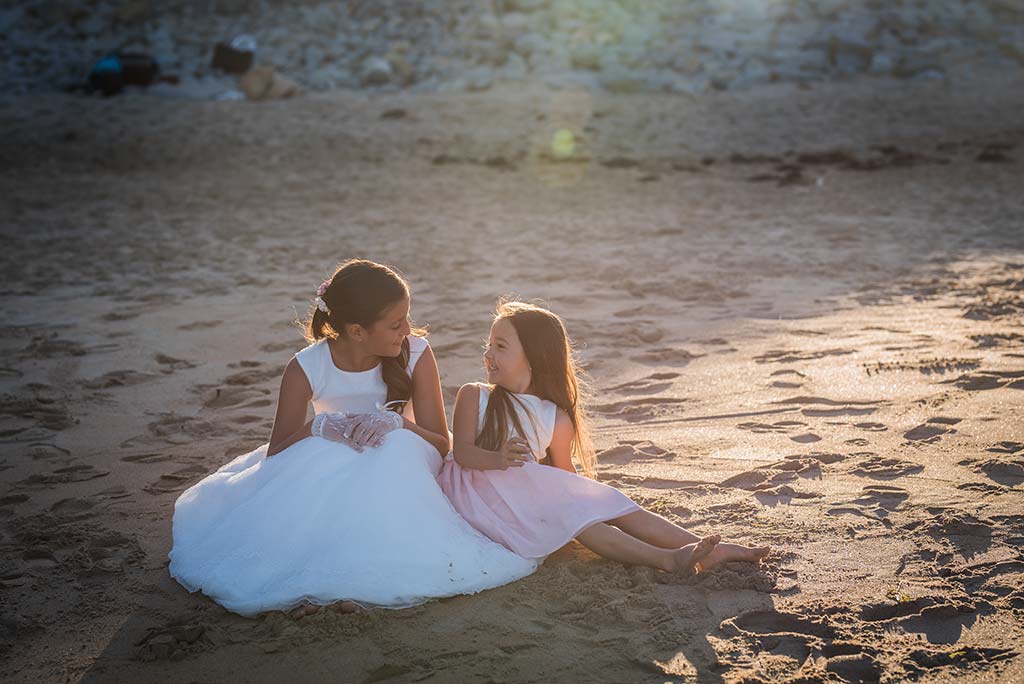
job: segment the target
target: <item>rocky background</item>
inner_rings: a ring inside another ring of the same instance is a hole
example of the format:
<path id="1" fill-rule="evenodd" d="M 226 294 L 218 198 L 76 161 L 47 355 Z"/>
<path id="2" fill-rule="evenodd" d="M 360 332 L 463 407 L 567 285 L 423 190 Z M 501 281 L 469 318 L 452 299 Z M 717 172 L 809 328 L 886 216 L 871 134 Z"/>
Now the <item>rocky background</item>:
<path id="1" fill-rule="evenodd" d="M 310 90 L 365 89 L 444 92 L 488 89 L 503 82 L 539 82 L 554 88 L 603 89 L 607 91 L 692 93 L 739 89 L 766 82 L 815 82 L 863 74 L 952 81 L 982 67 L 1020 69 L 1024 64 L 1024 3 L 1020 0 L 772 0 L 371 0 L 344 2 L 256 0 L 2 0 L 0 6 L 0 87 L 7 95 L 58 89 L 81 83 L 96 60 L 115 49 L 152 54 L 178 83 L 158 86 L 164 93 L 213 98 L 230 96 L 237 80 L 210 67 L 214 45 L 244 34 L 256 39 L 256 63 L 268 65 Z"/>

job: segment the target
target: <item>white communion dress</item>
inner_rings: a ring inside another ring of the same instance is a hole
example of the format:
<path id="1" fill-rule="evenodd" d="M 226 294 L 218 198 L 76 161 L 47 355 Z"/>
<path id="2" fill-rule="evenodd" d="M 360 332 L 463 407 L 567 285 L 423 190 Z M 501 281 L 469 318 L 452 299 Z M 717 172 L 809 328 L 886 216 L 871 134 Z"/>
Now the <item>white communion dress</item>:
<path id="1" fill-rule="evenodd" d="M 539 563 L 519 556 L 475 530 L 455 511 L 435 480 L 443 461 L 433 446 L 412 431 L 400 428 L 385 435 L 383 445 L 358 452 L 345 444 L 310 436 L 267 459 L 267 444 L 240 456 L 185 491 L 175 503 L 169 573 L 189 591 L 201 591 L 232 612 L 248 616 L 271 610 L 286 610 L 306 602 L 323 605 L 347 599 L 369 607 L 402 608 L 450 595 L 474 593 L 525 577 L 535 571 Z M 386 400 L 387 391 L 379 366 L 364 372 L 344 372 L 334 365 L 327 342 L 322 339 L 294 355 L 313 388 L 312 403 L 317 413 L 327 411 L 370 412 Z M 428 345 L 424 338 L 410 336 L 409 374 Z"/>

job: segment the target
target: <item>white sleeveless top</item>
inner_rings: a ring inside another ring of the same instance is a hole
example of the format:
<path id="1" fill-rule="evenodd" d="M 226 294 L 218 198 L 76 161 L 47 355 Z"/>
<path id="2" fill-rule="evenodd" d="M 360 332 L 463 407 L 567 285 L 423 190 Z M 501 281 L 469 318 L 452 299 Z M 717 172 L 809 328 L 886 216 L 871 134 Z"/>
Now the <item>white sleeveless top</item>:
<path id="1" fill-rule="evenodd" d="M 377 410 L 377 404 L 384 404 L 387 399 L 387 387 L 382 376 L 381 363 L 367 371 L 355 372 L 341 370 L 334 364 L 327 340 L 321 339 L 296 353 L 295 358 L 304 372 L 312 390 L 312 403 L 315 412 L 371 412 Z M 425 338 L 409 335 L 408 339 L 410 348 L 410 357 L 407 368 L 411 377 L 418 360 L 429 345 Z M 411 401 L 402 415 L 414 421 Z"/>
<path id="2" fill-rule="evenodd" d="M 552 440 L 558 408 L 553 402 L 528 394 L 510 393 L 522 427 L 527 434 L 521 436 L 529 443 L 534 461 L 540 461 L 547 457 L 546 450 Z M 491 392 L 491 387 L 479 383 L 479 406 L 477 435 L 483 430 L 486 408 Z M 509 419 L 509 437 L 514 436 L 515 427 Z"/>

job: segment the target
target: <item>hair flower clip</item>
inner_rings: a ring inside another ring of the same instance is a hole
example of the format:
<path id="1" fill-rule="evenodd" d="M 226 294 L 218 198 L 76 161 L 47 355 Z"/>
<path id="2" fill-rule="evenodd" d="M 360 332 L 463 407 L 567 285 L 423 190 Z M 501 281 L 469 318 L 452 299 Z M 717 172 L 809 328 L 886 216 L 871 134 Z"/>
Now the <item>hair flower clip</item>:
<path id="1" fill-rule="evenodd" d="M 329 314 L 329 309 L 322 297 L 318 296 L 314 299 L 315 306 L 321 311 Z"/>
<path id="2" fill-rule="evenodd" d="M 323 281 L 317 289 L 317 295 L 322 298 L 326 293 L 328 289 L 332 279 L 328 279 Z"/>

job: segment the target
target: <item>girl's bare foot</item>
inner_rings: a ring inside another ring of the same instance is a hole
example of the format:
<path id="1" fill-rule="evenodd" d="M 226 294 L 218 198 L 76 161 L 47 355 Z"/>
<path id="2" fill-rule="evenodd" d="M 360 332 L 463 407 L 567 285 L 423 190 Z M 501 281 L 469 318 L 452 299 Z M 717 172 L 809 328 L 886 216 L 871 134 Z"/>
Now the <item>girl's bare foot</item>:
<path id="1" fill-rule="evenodd" d="M 289 612 L 289 617 L 298 620 L 310 615 L 314 614 L 320 610 L 320 606 L 307 603 L 296 608 Z"/>
<path id="2" fill-rule="evenodd" d="M 673 553 L 673 571 L 684 575 L 688 575 L 696 572 L 696 566 L 713 551 L 720 540 L 720 535 L 708 535 L 697 542 L 686 545 Z"/>
<path id="3" fill-rule="evenodd" d="M 700 563 L 701 571 L 709 570 L 724 562 L 738 561 L 759 563 L 770 551 L 770 547 L 752 547 L 729 543 L 718 544 Z"/>

